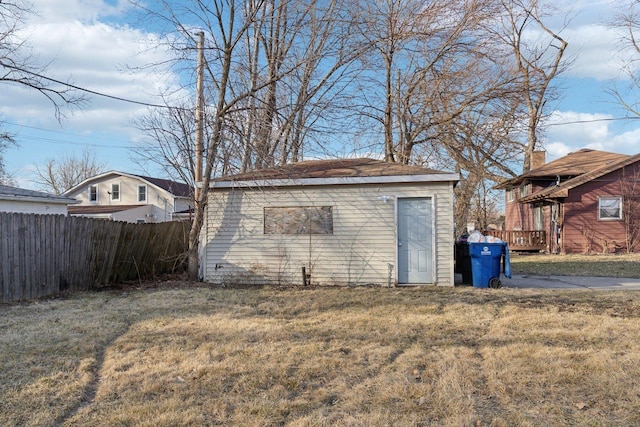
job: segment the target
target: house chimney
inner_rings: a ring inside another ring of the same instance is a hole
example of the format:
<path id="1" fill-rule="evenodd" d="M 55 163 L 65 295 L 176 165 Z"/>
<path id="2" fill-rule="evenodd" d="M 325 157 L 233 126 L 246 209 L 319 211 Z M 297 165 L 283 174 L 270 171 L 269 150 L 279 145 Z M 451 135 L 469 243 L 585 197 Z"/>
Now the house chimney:
<path id="1" fill-rule="evenodd" d="M 538 168 L 542 166 L 546 163 L 546 151 L 542 150 L 538 150 L 540 151 L 535 151 L 532 153 L 530 170 L 533 170 Z"/>

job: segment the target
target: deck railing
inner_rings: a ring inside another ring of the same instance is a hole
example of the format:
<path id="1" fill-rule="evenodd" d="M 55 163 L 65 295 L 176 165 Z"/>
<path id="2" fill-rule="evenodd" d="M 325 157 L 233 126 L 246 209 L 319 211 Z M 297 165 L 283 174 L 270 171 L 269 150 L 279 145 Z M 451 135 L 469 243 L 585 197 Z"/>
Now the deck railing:
<path id="1" fill-rule="evenodd" d="M 503 230 L 488 230 L 483 232 L 484 235 L 490 235 L 500 238 L 502 241 L 507 242 L 511 251 L 526 251 L 543 250 L 547 249 L 547 239 L 546 232 L 541 230 L 513 230 L 509 231 Z"/>

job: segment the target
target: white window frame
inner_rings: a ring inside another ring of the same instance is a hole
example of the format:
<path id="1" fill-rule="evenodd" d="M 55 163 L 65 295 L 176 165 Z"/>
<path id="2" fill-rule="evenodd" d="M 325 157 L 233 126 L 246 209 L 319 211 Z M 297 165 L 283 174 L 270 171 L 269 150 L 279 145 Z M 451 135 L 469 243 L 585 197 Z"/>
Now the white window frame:
<path id="1" fill-rule="evenodd" d="M 513 202 L 515 198 L 513 188 L 511 188 L 506 190 L 506 198 L 507 202 Z"/>
<path id="2" fill-rule="evenodd" d="M 148 198 L 148 190 L 147 185 L 138 185 L 137 188 L 137 198 L 138 202 L 147 202 Z M 144 188 L 144 199 L 141 199 L 140 194 L 141 196 L 140 189 L 143 188 Z"/>
<path id="3" fill-rule="evenodd" d="M 88 201 L 91 203 L 98 203 L 99 201 L 99 194 L 98 185 L 89 185 L 88 188 Z M 92 199 L 92 188 L 95 188 L 95 199 Z"/>
<path id="4" fill-rule="evenodd" d="M 111 185 L 110 200 L 113 201 L 120 201 L 121 199 L 121 185 L 118 181 L 117 183 L 112 183 Z M 116 185 L 117 187 L 117 192 L 113 190 Z M 116 192 L 117 193 L 117 197 L 115 197 Z"/>
<path id="5" fill-rule="evenodd" d="M 623 198 L 620 196 L 613 196 L 609 197 L 598 197 L 598 220 L 607 221 L 617 221 L 623 219 Z M 611 204 L 613 202 L 617 202 L 618 216 L 602 216 L 603 209 L 612 209 L 612 206 L 603 206 L 603 202 Z"/>

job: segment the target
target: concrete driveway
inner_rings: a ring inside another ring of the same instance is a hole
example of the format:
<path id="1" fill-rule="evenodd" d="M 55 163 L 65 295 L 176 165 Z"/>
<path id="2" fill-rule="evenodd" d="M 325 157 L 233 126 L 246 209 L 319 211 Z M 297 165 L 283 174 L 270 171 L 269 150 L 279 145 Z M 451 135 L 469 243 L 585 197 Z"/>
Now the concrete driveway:
<path id="1" fill-rule="evenodd" d="M 502 286 L 510 288 L 523 288 L 558 289 L 569 290 L 567 289 L 586 290 L 640 290 L 640 279 L 632 278 L 591 277 L 573 276 L 560 276 L 524 275 L 514 274 L 511 279 L 504 277 L 501 278 Z"/>

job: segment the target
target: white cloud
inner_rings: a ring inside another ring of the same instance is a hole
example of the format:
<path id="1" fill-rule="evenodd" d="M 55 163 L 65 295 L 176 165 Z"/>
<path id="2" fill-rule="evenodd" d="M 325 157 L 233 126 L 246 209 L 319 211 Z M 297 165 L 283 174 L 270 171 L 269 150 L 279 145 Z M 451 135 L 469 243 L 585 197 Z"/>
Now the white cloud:
<path id="1" fill-rule="evenodd" d="M 21 31 L 27 37 L 33 55 L 42 64 L 49 64 L 43 74 L 60 81 L 70 81 L 73 85 L 113 96 L 154 104 L 165 104 L 159 95 L 170 92 L 169 100 L 188 99 L 190 94 L 180 88 L 179 76 L 167 70 L 152 70 L 148 65 L 165 63 L 169 57 L 167 52 L 157 48 L 160 44 L 157 34 L 116 22 L 129 4 L 127 0 L 49 0 L 37 2 L 38 15 L 33 17 Z M 4 84 L 0 86 L 0 98 L 11 101 L 0 103 L 0 114 L 10 130 L 18 132 L 17 140 L 21 146 L 9 150 L 5 157 L 8 169 L 16 174 L 15 178 L 19 183 L 29 182 L 32 178 L 34 165 L 43 164 L 47 159 L 57 157 L 74 144 L 97 144 L 96 149 L 109 161 L 107 166 L 135 172 L 136 165 L 127 165 L 127 150 L 122 148 L 144 138 L 133 125 L 133 120 L 148 108 L 137 104 L 124 102 L 85 93 L 88 101 L 82 108 L 68 112 L 61 126 L 57 123 L 51 103 L 40 93 L 18 85 Z M 49 130 L 46 132 L 13 126 L 18 124 Z M 114 145 L 110 151 L 104 145 Z"/>
<path id="2" fill-rule="evenodd" d="M 547 128 L 545 142 L 543 145 L 548 154 L 549 159 L 553 159 L 561 157 L 571 152 L 597 144 L 606 141 L 610 138 L 609 124 L 610 115 L 597 113 L 595 114 L 570 111 L 555 111 L 547 121 Z"/>
<path id="3" fill-rule="evenodd" d="M 598 150 L 628 154 L 635 154 L 640 153 L 640 128 L 623 131 L 613 129 L 616 122 L 611 120 L 613 115 L 597 113 L 582 113 L 570 111 L 555 111 L 547 122 L 548 126 L 543 147 L 548 153 L 549 161 L 583 148 L 589 148 Z"/>
<path id="4" fill-rule="evenodd" d="M 567 29 L 561 34 L 568 43 L 566 57 L 572 62 L 565 74 L 572 77 L 587 78 L 594 78 L 602 81 L 616 78 L 620 76 L 620 72 L 625 62 L 618 49 L 621 33 L 603 25 L 593 24 Z"/>
<path id="5" fill-rule="evenodd" d="M 160 45 L 156 35 L 126 26 L 108 24 L 84 19 L 88 16 L 92 18 L 118 11 L 119 7 L 113 7 L 101 1 L 76 1 L 78 8 L 59 6 L 63 9 L 77 12 L 76 20 L 69 12 L 56 15 L 52 22 L 46 22 L 36 19 L 22 31 L 27 35 L 34 54 L 43 65 L 49 63 L 44 74 L 49 77 L 100 93 L 146 103 L 163 104 L 161 93 L 172 93 L 174 97 L 188 97 L 187 93 L 179 89 L 179 77 L 171 72 L 154 71 L 148 65 L 164 63 L 168 58 L 168 53 L 156 47 Z M 121 130 L 129 125 L 134 116 L 146 110 L 143 106 L 85 93 L 88 103 L 80 110 L 76 109 L 72 115 L 68 115 L 63 124 L 78 131 L 102 130 L 106 129 Z M 57 127 L 51 104 L 44 96 L 25 87 L 0 87 L 13 101 L 12 106 L 5 105 L 0 107 L 7 121 L 24 123 L 33 119 L 39 126 Z"/>
<path id="6" fill-rule="evenodd" d="M 610 151 L 628 154 L 636 154 L 640 153 L 640 128 L 627 131 L 617 135 L 610 139 L 604 149 Z"/>
<path id="7" fill-rule="evenodd" d="M 616 21 L 616 16 L 624 11 L 624 3 L 618 0 L 555 0 L 551 2 L 556 9 L 554 14 L 545 20 L 553 30 L 558 32 L 563 39 L 568 42 L 565 58 L 572 61 L 571 65 L 563 75 L 569 77 L 592 78 L 603 81 L 622 77 L 620 72 L 628 57 L 620 43 L 624 35 L 624 31 L 612 28 L 611 24 Z"/>
<path id="8" fill-rule="evenodd" d="M 597 113 L 589 113 L 569 111 L 555 111 L 548 120 L 546 124 L 549 126 L 549 131 L 550 137 L 564 139 L 570 138 L 588 143 L 597 141 L 601 141 L 609 137 L 609 120 L 613 117 L 609 114 Z"/>

